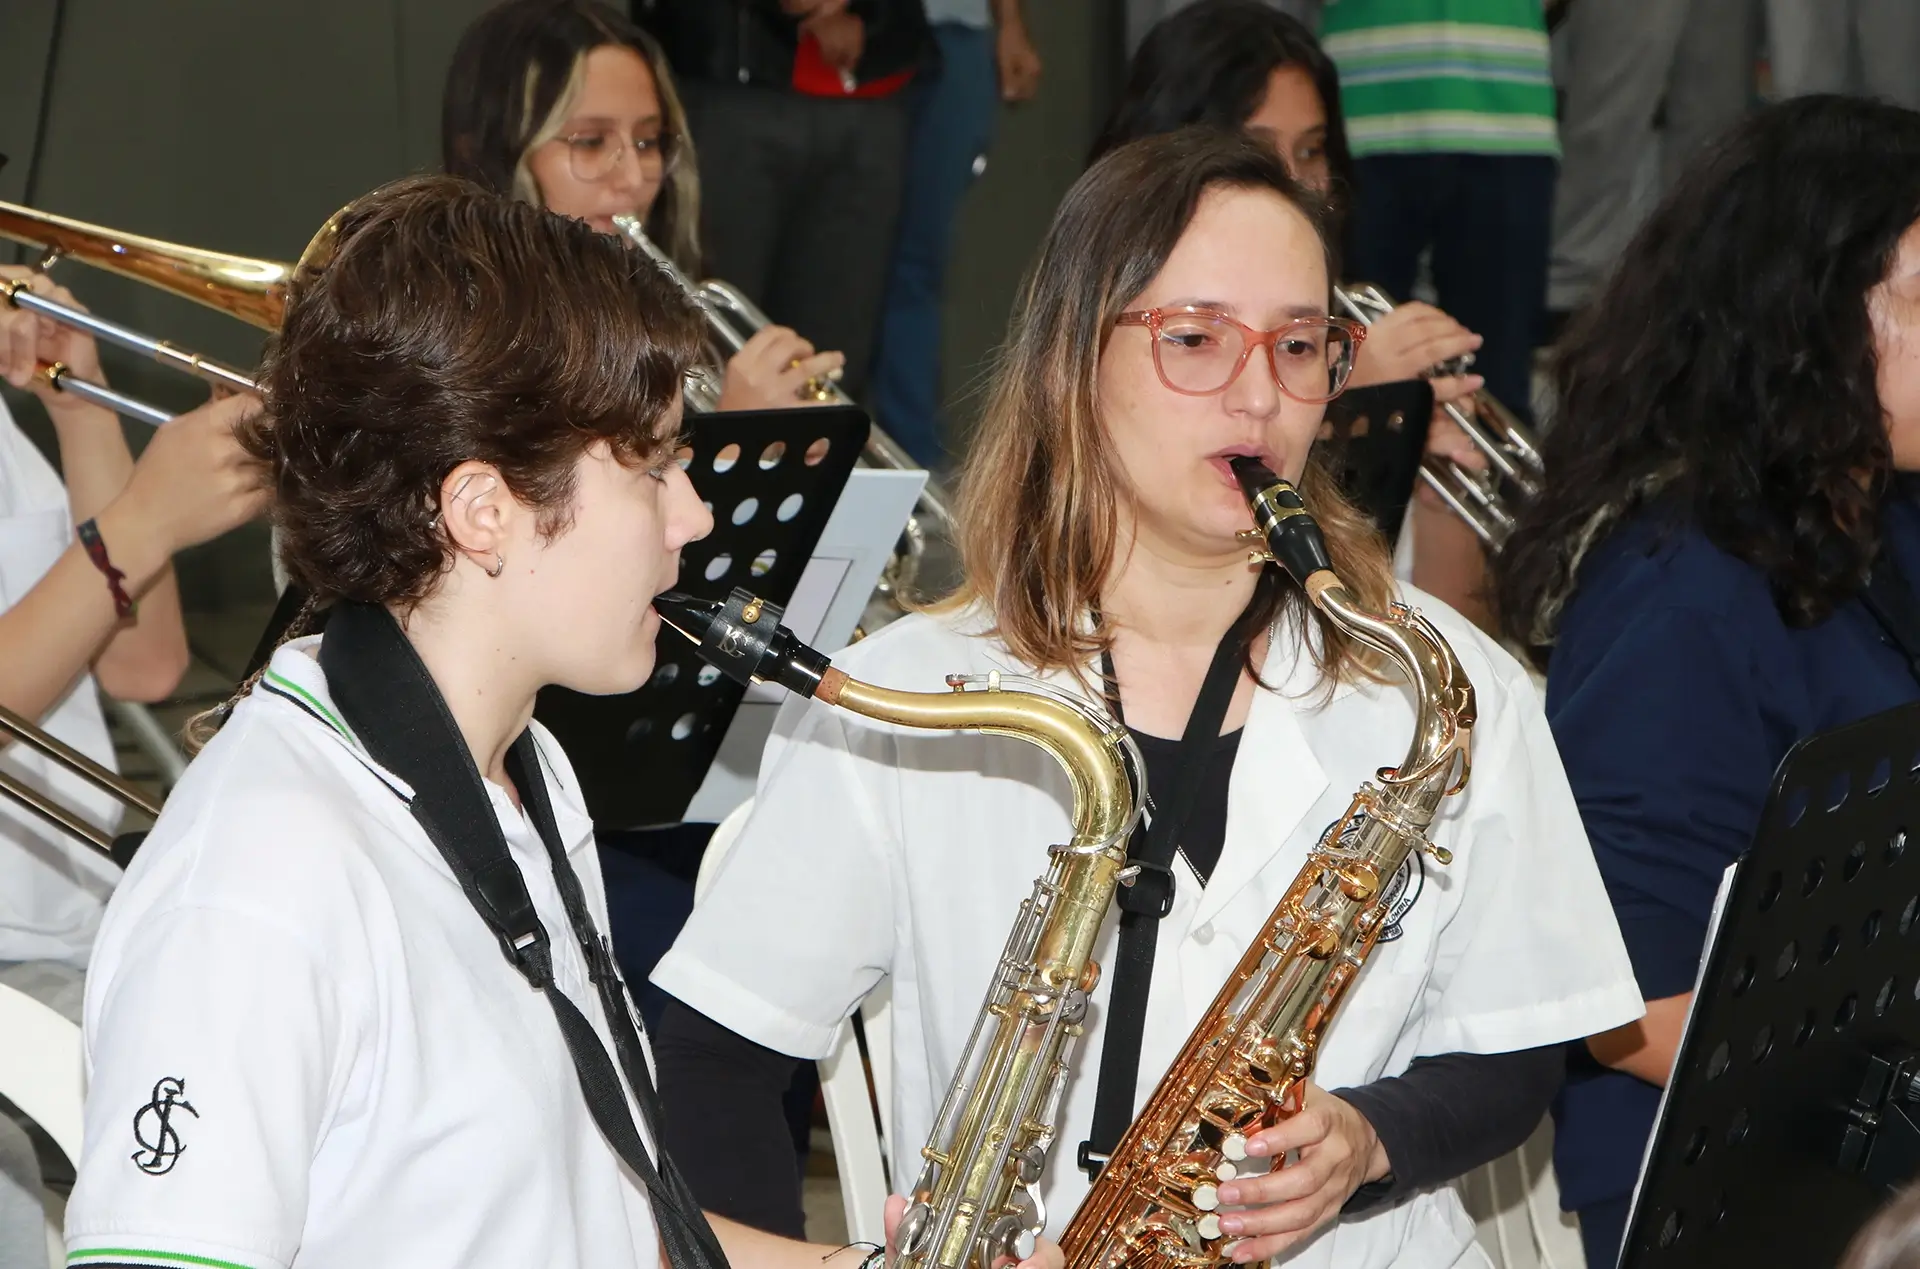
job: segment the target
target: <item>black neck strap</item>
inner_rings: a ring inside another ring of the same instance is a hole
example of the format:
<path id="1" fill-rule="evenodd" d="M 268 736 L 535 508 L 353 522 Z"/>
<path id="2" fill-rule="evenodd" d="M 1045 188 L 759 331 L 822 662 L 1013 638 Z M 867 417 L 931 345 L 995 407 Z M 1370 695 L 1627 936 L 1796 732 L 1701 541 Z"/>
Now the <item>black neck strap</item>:
<path id="1" fill-rule="evenodd" d="M 1880 552 L 1861 596 L 1863 604 L 1896 649 L 1903 654 L 1914 677 L 1920 681 L 1920 604 L 1893 557 L 1891 543 L 1883 540 Z"/>
<path id="2" fill-rule="evenodd" d="M 1158 923 L 1172 910 L 1175 886 L 1172 863 L 1240 677 L 1252 623 L 1273 581 L 1271 568 L 1261 574 L 1253 599 L 1218 644 L 1180 741 L 1165 803 L 1149 796 L 1149 813 L 1129 842 L 1129 864 L 1139 870 L 1133 882 L 1118 891 L 1119 934 L 1090 1136 L 1079 1146 L 1078 1166 L 1096 1177 L 1132 1120 L 1149 991 L 1155 958 Z M 1110 653 L 1102 653 L 1101 669 L 1108 705 L 1118 722 L 1125 721 Z"/>
<path id="3" fill-rule="evenodd" d="M 475 764 L 443 698 L 395 619 L 381 606 L 337 603 L 318 656 L 339 713 L 373 760 L 414 788 L 409 809 L 441 853 L 478 914 L 499 940 L 506 960 L 548 999 L 569 1050 L 589 1112 L 606 1140 L 647 1189 L 658 1232 L 672 1269 L 725 1269 L 726 1257 L 685 1181 L 664 1154 L 655 1168 L 625 1096 L 629 1087 L 657 1143 L 661 1114 L 634 1016 L 607 939 L 596 931 L 581 884 L 565 853 L 532 734 L 524 731 L 511 748 L 506 766 L 548 854 L 559 893 L 602 1005 L 620 1062 L 617 1068 L 585 1016 L 554 982 L 551 943 L 511 854 Z"/>

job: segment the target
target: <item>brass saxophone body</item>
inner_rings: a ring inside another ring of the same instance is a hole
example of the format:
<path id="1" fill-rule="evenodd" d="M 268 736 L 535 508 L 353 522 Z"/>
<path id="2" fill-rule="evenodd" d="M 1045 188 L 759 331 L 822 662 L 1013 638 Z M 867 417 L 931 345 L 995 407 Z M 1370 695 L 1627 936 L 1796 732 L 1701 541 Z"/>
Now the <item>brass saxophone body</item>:
<path id="1" fill-rule="evenodd" d="M 1451 856 L 1425 836 L 1444 798 L 1466 785 L 1475 691 L 1447 642 L 1425 619 L 1397 603 L 1384 615 L 1361 610 L 1333 573 L 1319 531 L 1291 486 L 1253 459 L 1235 459 L 1233 464 L 1254 509 L 1261 557 L 1279 563 L 1303 584 L 1315 604 L 1345 631 L 1394 661 L 1409 679 L 1418 705 L 1413 742 L 1399 767 L 1382 769 L 1326 831 L 1100 1174 L 1060 1240 L 1070 1269 L 1143 1269 L 1147 1266 L 1207 1267 L 1227 1263 L 1231 1240 L 1220 1231 L 1218 1186 L 1240 1174 L 1249 1136 L 1298 1111 L 1322 1038 L 1388 920 L 1385 886 L 1413 851 L 1426 851 L 1444 865 Z"/>
<path id="2" fill-rule="evenodd" d="M 1020 738 L 1047 751 L 1066 771 L 1073 791 L 1072 840 L 1049 848 L 1048 867 L 1021 906 L 953 1080 L 935 1119 L 896 1239 L 896 1269 L 988 1269 L 1000 1257 L 1025 1258 L 1047 1221 L 1037 1187 L 1056 1129 L 1072 1043 L 1083 1033 L 1088 999 L 1100 972 L 1092 952 L 1103 919 L 1126 869 L 1126 845 L 1145 795 L 1144 766 L 1127 730 L 1088 702 L 1042 683 L 997 675 L 948 677 L 949 693 L 901 692 L 853 680 L 778 624 L 780 610 L 737 589 L 725 604 L 665 594 L 654 601 L 663 618 L 699 645 L 702 657 L 740 681 L 766 680 L 874 720 L 916 728 L 977 731 Z"/>

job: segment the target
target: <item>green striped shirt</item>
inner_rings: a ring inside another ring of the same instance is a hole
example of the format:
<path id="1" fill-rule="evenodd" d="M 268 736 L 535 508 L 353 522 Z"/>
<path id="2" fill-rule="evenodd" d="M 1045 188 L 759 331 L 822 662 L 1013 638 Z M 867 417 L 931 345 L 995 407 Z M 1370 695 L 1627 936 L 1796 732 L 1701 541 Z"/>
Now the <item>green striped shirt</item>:
<path id="1" fill-rule="evenodd" d="M 1415 153 L 1450 153 L 1559 155 L 1550 53 L 1540 0 L 1331 0 L 1324 13 L 1324 46 L 1338 66 L 1352 152 L 1357 156 Z"/>

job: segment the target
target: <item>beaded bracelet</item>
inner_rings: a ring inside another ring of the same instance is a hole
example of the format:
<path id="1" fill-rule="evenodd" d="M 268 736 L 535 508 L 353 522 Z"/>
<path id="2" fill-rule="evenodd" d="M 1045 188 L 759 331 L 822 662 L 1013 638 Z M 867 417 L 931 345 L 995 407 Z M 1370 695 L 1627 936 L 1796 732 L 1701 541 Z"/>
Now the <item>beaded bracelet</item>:
<path id="1" fill-rule="evenodd" d="M 93 518 L 77 525 L 77 534 L 94 566 L 105 576 L 114 600 L 117 619 L 125 620 L 136 617 L 138 609 L 137 602 L 129 596 L 124 587 L 125 573 L 113 565 Z"/>

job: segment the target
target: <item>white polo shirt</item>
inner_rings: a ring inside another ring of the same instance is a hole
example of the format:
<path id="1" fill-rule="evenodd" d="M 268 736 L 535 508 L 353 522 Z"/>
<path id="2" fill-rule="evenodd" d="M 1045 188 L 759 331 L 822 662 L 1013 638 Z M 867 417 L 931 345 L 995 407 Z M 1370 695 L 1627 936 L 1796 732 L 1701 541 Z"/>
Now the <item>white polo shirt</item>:
<path id="1" fill-rule="evenodd" d="M 84 969 L 104 907 L 120 872 L 111 861 L 8 800 L 0 797 L 0 962 L 59 961 Z M 4 403 L 0 401 L 0 612 L 13 607 L 38 583 L 75 538 L 66 491 L 51 465 L 16 425 Z M 123 808 L 110 796 L 21 744 L 0 746 L 0 769 L 45 792 L 108 831 L 118 828 Z M 83 672 L 38 723 L 48 732 L 112 769 L 114 754 L 93 676 Z"/>
<path id="2" fill-rule="evenodd" d="M 883 977 L 891 977 L 894 1070 L 891 1145 L 896 1186 L 908 1184 L 1012 923 L 1053 843 L 1067 840 L 1071 802 L 1065 777 L 1041 750 L 1014 739 L 883 726 L 815 702 L 786 705 L 764 758 L 752 817 L 653 981 L 697 1010 L 756 1042 L 799 1057 L 824 1057 L 842 1020 Z M 1326 1035 L 1315 1079 L 1330 1090 L 1403 1072 L 1417 1055 L 1521 1050 L 1583 1036 L 1638 1018 L 1643 1005 L 1538 699 L 1523 671 L 1505 652 L 1440 603 L 1408 591 L 1453 645 L 1478 692 L 1473 774 L 1466 793 L 1449 799 L 1431 834 L 1455 856 L 1446 868 L 1417 856 L 1403 880 L 1392 924 Z M 1183 868 L 1173 909 L 1161 924 L 1135 1106 L 1144 1101 L 1304 862 L 1308 849 L 1379 767 L 1399 764 L 1413 734 L 1412 698 L 1402 685 L 1345 684 L 1324 707 L 1297 638 L 1282 634 L 1272 641 L 1265 674 L 1281 691 L 1256 691 L 1232 774 L 1223 854 L 1205 888 Z M 1332 1227 L 1284 1262 L 1290 1266 L 1418 1267 L 1484 1263 L 1457 1195 L 1448 1187 Z M 946 673 L 1026 673 L 995 640 L 967 634 L 959 619 L 908 616 L 834 659 L 854 677 L 903 690 L 942 691 Z M 1043 1192 L 1056 1238 L 1088 1187 L 1073 1158 L 1091 1123 L 1110 974 L 1095 991 L 1093 1021 L 1077 1054 Z M 1116 919 L 1110 914 L 1095 956 L 1114 964 Z"/>
<path id="3" fill-rule="evenodd" d="M 67 1214 L 69 1265 L 114 1262 L 194 1269 L 362 1269 L 378 1265 L 455 1269 L 659 1269 L 658 1246 L 646 1195 L 593 1124 L 550 1004 L 509 963 L 407 806 L 408 787 L 373 763 L 338 720 L 310 637 L 279 649 L 266 677 L 188 770 L 107 910 L 87 988 L 84 1029 L 88 1090 L 83 1154 Z M 557 981 L 608 1043 L 606 1022 L 535 829 L 500 789 L 488 784 L 505 836 L 551 939 Z M 534 724 L 558 825 L 599 927 L 606 929 L 605 897 L 591 828 L 571 766 L 549 734 Z"/>

